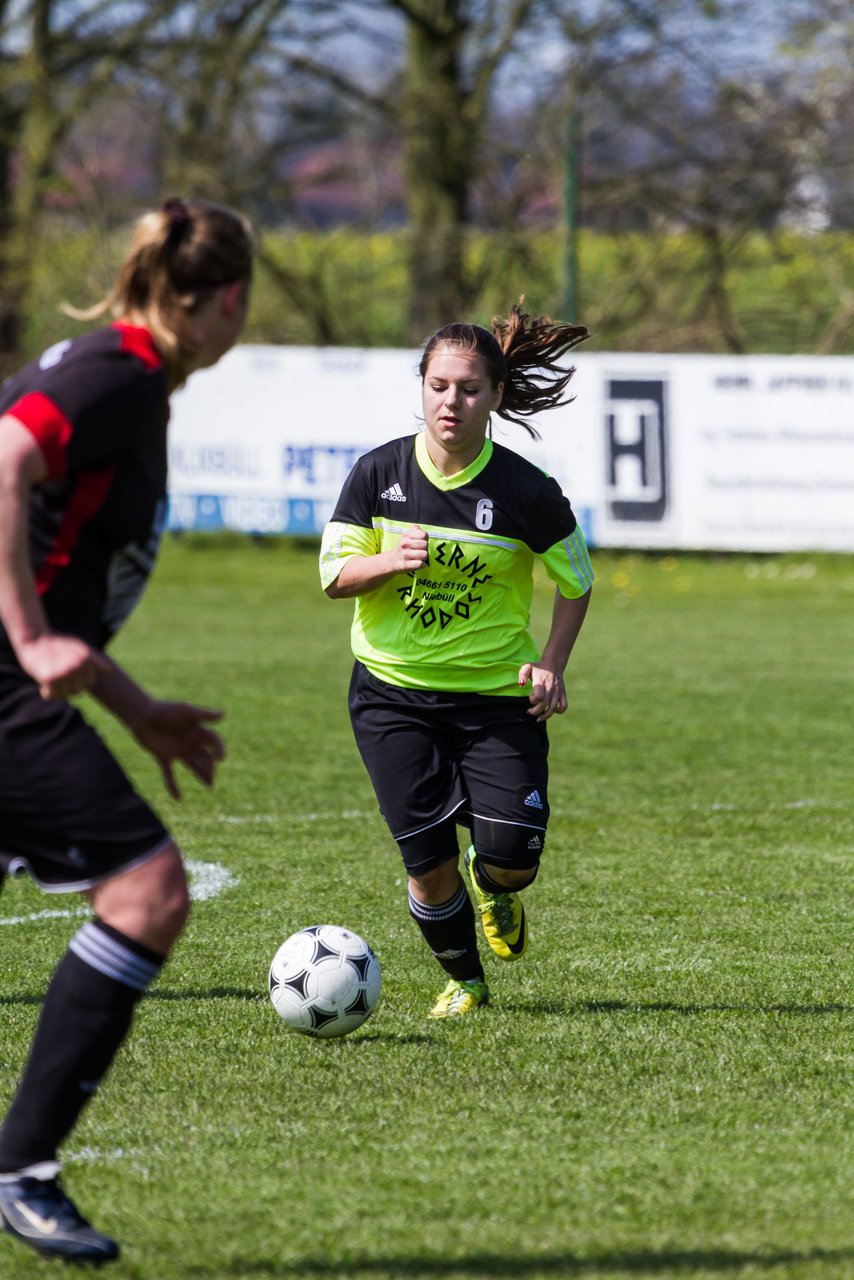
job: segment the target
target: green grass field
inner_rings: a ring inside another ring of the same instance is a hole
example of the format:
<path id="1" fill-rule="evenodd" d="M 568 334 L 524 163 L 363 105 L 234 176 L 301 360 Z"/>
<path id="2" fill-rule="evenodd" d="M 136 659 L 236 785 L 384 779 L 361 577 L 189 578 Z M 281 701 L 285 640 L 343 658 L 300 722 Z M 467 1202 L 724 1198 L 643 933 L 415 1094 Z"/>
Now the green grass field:
<path id="1" fill-rule="evenodd" d="M 115 1280 L 334 1280 L 675 1277 L 854 1278 L 854 1187 L 852 918 L 854 661 L 854 557 L 594 557 L 600 581 L 569 673 L 570 713 L 552 725 L 552 826 L 542 873 L 527 897 L 533 945 L 518 967 L 486 959 L 494 1005 L 459 1024 L 434 1023 L 425 1016 L 443 981 L 407 914 L 402 872 L 351 739 L 346 710 L 351 605 L 321 596 L 314 545 L 170 539 L 146 600 L 116 647 L 116 656 L 158 692 L 224 707 L 229 756 L 213 793 L 187 781 L 181 805 L 168 800 L 153 769 L 114 723 L 98 722 L 177 834 L 202 889 L 221 890 L 197 902 L 188 932 L 139 1015 L 134 1033 L 67 1148 L 66 1184 L 83 1209 L 124 1245 Z M 297 928 L 325 920 L 360 931 L 379 953 L 385 986 L 380 1007 L 362 1029 L 342 1041 L 316 1042 L 285 1029 L 266 997 L 266 968 L 280 941 Z M 11 1095 L 49 974 L 78 921 L 34 914 L 78 907 L 15 881 L 0 896 L 3 1102 Z M 0 1276 L 26 1280 L 45 1270 L 31 1253 L 0 1237 Z M 551 603 L 545 583 L 537 587 L 538 631 Z"/>

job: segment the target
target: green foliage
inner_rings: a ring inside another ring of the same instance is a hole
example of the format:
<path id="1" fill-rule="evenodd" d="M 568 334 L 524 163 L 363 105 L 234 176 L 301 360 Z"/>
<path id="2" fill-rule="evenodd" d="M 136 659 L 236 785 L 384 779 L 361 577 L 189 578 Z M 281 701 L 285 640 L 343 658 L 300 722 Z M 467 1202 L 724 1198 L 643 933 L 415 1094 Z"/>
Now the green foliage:
<path id="1" fill-rule="evenodd" d="M 350 231 L 335 230 L 321 236 L 303 232 L 269 234 L 264 236 L 265 253 L 273 260 L 273 270 L 260 266 L 250 322 L 249 340 L 308 345 L 323 340 L 346 346 L 392 346 L 401 331 L 406 283 L 405 248 L 400 236 L 382 233 L 362 237 Z M 292 286 L 285 290 L 274 272 L 277 263 Z M 318 333 L 321 322 L 326 332 Z"/>
<path id="2" fill-rule="evenodd" d="M 721 284 L 730 314 L 724 324 L 707 245 L 690 233 L 607 235 L 586 231 L 580 235 L 580 318 L 592 332 L 588 350 L 725 352 L 733 349 L 724 332 L 732 329 L 743 351 L 761 353 L 854 353 L 854 236 L 842 232 L 803 237 L 792 232 L 755 233 L 725 247 L 726 274 Z M 257 343 L 408 347 L 407 232 L 367 234 L 341 228 L 330 233 L 267 232 L 262 241 L 270 266 L 260 265 L 245 339 Z M 530 310 L 559 315 L 565 290 L 563 242 L 558 232 L 520 231 L 506 233 L 471 232 L 465 248 L 470 271 L 478 286 L 468 317 L 485 324 L 524 294 Z M 62 298 L 83 307 L 105 295 L 125 244 L 125 230 L 106 236 L 91 228 L 74 230 L 60 222 L 48 227 L 40 248 L 24 355 L 32 356 L 74 327 L 57 309 Z"/>
<path id="3" fill-rule="evenodd" d="M 80 324 L 63 313 L 61 308 L 65 302 L 78 309 L 85 309 L 105 298 L 111 287 L 127 240 L 107 237 L 94 225 L 71 230 L 64 224 L 48 224 L 40 240 L 24 335 L 26 358 L 35 356 L 58 339 L 82 329 Z"/>
<path id="4" fill-rule="evenodd" d="M 518 966 L 486 958 L 494 1004 L 459 1025 L 434 1024 L 425 1015 L 443 980 L 408 916 L 399 858 L 379 816 L 346 719 L 350 604 L 327 601 L 318 588 L 315 544 L 198 537 L 170 539 L 145 601 L 116 646 L 116 656 L 156 691 L 224 707 L 229 756 L 212 793 L 187 782 L 180 805 L 166 799 L 154 769 L 113 721 L 94 717 L 173 828 L 189 859 L 224 865 L 240 883 L 195 908 L 188 933 L 138 1016 L 134 1034 L 69 1144 L 66 1182 L 86 1212 L 125 1244 L 116 1280 L 464 1280 L 662 1277 L 699 1280 L 844 1280 L 854 1275 L 850 1219 L 852 1168 L 852 989 L 850 951 L 853 835 L 849 752 L 854 661 L 850 641 L 854 572 L 852 557 L 718 557 L 597 554 L 593 605 L 569 670 L 570 713 L 552 725 L 552 825 L 541 875 L 528 893 L 532 948 Z M 324 919 L 359 929 L 380 953 L 384 999 L 366 1026 L 342 1042 L 315 1042 L 286 1031 L 265 997 L 266 964 L 291 930 Z M 4 961 L 0 1076 L 5 1103 L 22 1061 L 43 987 L 75 923 L 48 917 L 24 926 L 0 924 Z M 0 897 L 0 921 L 67 905 L 17 880 Z M 0 1236 L 3 1280 L 30 1280 L 32 1256 Z M 547 626 L 551 590 L 537 582 L 535 632 Z"/>

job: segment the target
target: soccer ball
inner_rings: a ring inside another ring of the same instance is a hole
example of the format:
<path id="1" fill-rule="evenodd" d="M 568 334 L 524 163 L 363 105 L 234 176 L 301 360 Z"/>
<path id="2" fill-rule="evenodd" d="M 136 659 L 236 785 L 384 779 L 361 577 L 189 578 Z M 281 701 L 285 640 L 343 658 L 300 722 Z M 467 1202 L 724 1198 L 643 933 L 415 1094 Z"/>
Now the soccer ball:
<path id="1" fill-rule="evenodd" d="M 296 932 L 281 945 L 271 963 L 269 973 L 269 994 L 274 1007 L 287 1025 L 302 1033 L 323 1038 L 341 1037 L 358 1028 L 374 1010 L 380 998 L 381 979 L 378 959 L 368 944 L 352 931 L 333 925 L 314 925 Z"/>

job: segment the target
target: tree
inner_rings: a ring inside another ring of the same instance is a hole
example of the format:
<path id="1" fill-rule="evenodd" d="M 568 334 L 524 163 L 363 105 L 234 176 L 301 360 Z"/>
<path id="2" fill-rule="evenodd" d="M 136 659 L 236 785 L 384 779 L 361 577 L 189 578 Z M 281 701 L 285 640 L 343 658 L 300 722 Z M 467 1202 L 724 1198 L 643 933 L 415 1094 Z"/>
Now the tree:
<path id="1" fill-rule="evenodd" d="M 544 95 L 563 105 L 552 125 L 551 154 L 559 154 L 567 117 L 578 111 L 584 120 L 584 205 L 587 224 L 624 235 L 626 291 L 600 304 L 599 327 L 612 331 L 618 314 L 635 319 L 644 310 L 655 324 L 657 292 L 665 282 L 647 265 L 656 256 L 649 239 L 684 233 L 695 245 L 679 282 L 683 295 L 693 294 L 693 313 L 679 334 L 660 334 L 661 342 L 744 350 L 744 341 L 729 292 L 729 271 L 750 235 L 772 230 L 802 207 L 824 126 L 823 115 L 783 43 L 793 12 L 790 3 L 746 9 L 732 0 L 602 0 L 592 5 L 566 6 L 555 1 L 552 15 L 562 34 L 564 57 Z M 583 310 L 589 323 L 598 300 L 590 299 Z M 641 227 L 647 234 L 643 243 L 631 234 Z"/>
<path id="2" fill-rule="evenodd" d="M 185 192 L 227 200 L 251 212 L 260 228 L 260 261 L 302 323 L 307 342 L 354 343 L 370 340 L 370 293 L 342 308 L 332 240 L 322 253 L 304 252 L 295 235 L 322 207 L 305 199 L 306 184 L 338 183 L 361 230 L 405 220 L 408 251 L 408 333 L 410 343 L 449 319 L 491 306 L 490 275 L 496 269 L 526 292 L 532 234 L 571 224 L 567 175 L 577 175 L 583 223 L 622 237 L 626 288 L 600 299 L 582 289 L 580 314 L 612 333 L 646 308 L 654 321 L 658 280 L 631 233 L 640 227 L 660 243 L 679 230 L 699 248 L 676 284 L 694 298 L 695 321 L 683 339 L 739 351 L 745 345 L 727 283 L 730 265 L 756 227 L 772 232 L 826 185 L 828 209 L 846 210 L 847 121 L 852 113 L 847 62 L 837 54 L 853 32 L 842 0 L 684 0 L 147 0 L 0 0 L 0 359 L 17 345 L 39 215 L 52 191 L 59 160 L 76 150 L 85 171 L 87 138 L 99 137 L 105 154 L 123 128 L 129 149 L 147 155 L 143 198 Z M 114 170 L 96 187 L 106 217 L 139 202 L 139 187 L 122 192 Z M 541 273 L 535 287 L 554 303 L 568 296 L 565 266 L 557 257 L 550 280 Z M 476 247 L 474 231 L 491 235 L 487 253 Z M 266 227 L 285 228 L 290 236 L 263 234 Z M 835 182 L 824 180 L 835 155 Z"/>
<path id="3" fill-rule="evenodd" d="M 340 70 L 331 50 L 342 35 L 342 6 L 327 0 L 198 0 L 191 6 L 193 20 L 173 30 L 158 66 L 158 77 L 149 90 L 160 139 L 162 189 L 227 201 L 252 214 L 261 230 L 258 242 L 259 263 L 307 325 L 311 341 L 321 344 L 346 343 L 358 336 L 358 319 L 341 313 L 327 257 L 297 261 L 262 229 L 300 220 L 298 183 L 292 176 L 302 155 L 348 133 L 357 114 L 370 117 L 385 112 L 385 103 L 361 85 L 355 72 Z"/>
<path id="4" fill-rule="evenodd" d="M 136 66 L 150 34 L 175 5 L 168 0 L 151 0 L 136 4 L 121 0 L 84 0 L 72 5 L 55 0 L 29 0 L 23 4 L 4 3 L 0 8 L 0 211 L 0 228 L 3 234 L 0 256 L 0 368 L 12 365 L 20 347 L 22 318 L 25 313 L 42 200 L 62 143 L 80 116 L 118 80 L 123 68 Z"/>

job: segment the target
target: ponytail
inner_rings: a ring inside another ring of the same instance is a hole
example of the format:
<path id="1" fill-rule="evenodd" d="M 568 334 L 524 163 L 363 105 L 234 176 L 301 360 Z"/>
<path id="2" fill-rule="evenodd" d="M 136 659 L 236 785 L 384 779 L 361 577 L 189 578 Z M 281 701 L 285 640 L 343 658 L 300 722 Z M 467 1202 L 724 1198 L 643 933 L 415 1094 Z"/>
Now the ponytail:
<path id="1" fill-rule="evenodd" d="M 84 311 L 65 305 L 65 311 L 78 319 L 95 319 L 108 311 L 117 316 L 137 316 L 150 331 L 167 364 L 181 377 L 182 343 L 185 319 L 195 313 L 212 291 L 226 284 L 251 281 L 253 248 L 251 225 L 243 216 L 225 206 L 207 202 L 171 198 L 158 209 L 143 214 L 135 224 L 129 248 L 111 291 L 98 303 Z"/>
<path id="2" fill-rule="evenodd" d="M 563 395 L 574 372 L 574 366 L 567 369 L 559 363 L 563 356 L 589 336 L 587 328 L 554 321 L 546 316 L 532 318 L 523 308 L 524 298 L 511 307 L 507 319 L 493 318 L 491 331 L 477 325 L 452 323 L 436 331 L 425 344 L 419 368 L 423 380 L 431 357 L 437 349 L 447 349 L 481 356 L 494 389 L 503 384 L 502 402 L 495 412 L 502 418 L 522 427 L 535 439 L 540 435 L 525 418 L 572 401 Z"/>

